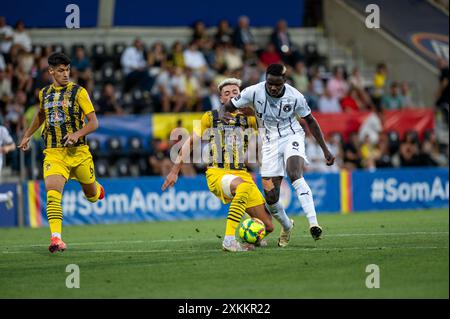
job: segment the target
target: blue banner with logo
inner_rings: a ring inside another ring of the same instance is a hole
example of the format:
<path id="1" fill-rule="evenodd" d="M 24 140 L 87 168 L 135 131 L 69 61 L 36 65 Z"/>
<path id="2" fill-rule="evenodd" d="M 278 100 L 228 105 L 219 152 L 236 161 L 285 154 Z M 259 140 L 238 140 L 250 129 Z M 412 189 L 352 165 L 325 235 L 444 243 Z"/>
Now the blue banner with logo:
<path id="1" fill-rule="evenodd" d="M 377 170 L 373 172 L 361 171 L 354 171 L 352 174 L 353 196 L 353 210 L 358 211 L 395 209 L 408 209 L 441 208 L 448 207 L 449 191 L 449 186 L 448 169 L 432 168 L 426 169 L 412 168 L 410 169 L 389 169 Z"/>
<path id="2" fill-rule="evenodd" d="M 175 187 L 162 192 L 161 187 L 164 180 L 160 177 L 156 177 L 113 179 L 98 180 L 105 188 L 106 198 L 93 204 L 85 198 L 80 186 L 76 181 L 69 181 L 65 187 L 62 199 L 62 205 L 65 225 L 136 222 L 145 221 L 162 221 L 192 219 L 227 218 L 229 205 L 225 205 L 209 191 L 204 174 L 192 178 L 180 177 Z M 340 208 L 339 195 L 339 174 L 309 174 L 305 177 L 312 190 L 318 212 L 338 212 Z M 39 216 L 25 219 L 31 227 L 31 220 L 35 220 L 35 227 L 48 225 L 46 215 L 46 195 L 43 181 L 38 182 L 31 182 L 32 187 L 27 186 L 25 191 L 31 194 L 35 191 L 39 193 L 39 198 L 34 200 L 34 195 L 26 196 L 25 199 L 31 198 L 33 202 L 24 206 L 30 211 L 36 211 Z M 289 214 L 302 214 L 302 209 L 293 188 L 287 180 L 282 182 L 280 199 Z M 258 176 L 257 183 L 260 188 L 261 180 Z"/>
<path id="3" fill-rule="evenodd" d="M 17 206 L 18 208 L 17 193 L 17 185 L 12 183 L 8 183 L 6 184 L 0 184 L 0 227 L 11 227 L 18 226 L 18 211 Z"/>

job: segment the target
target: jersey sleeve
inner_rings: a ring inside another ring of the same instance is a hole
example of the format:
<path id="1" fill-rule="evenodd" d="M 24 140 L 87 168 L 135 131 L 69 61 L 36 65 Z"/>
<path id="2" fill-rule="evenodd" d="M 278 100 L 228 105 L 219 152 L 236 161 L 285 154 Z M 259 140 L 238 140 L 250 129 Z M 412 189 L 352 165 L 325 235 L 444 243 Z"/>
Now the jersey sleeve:
<path id="1" fill-rule="evenodd" d="M 303 95 L 299 93 L 297 96 L 296 101 L 297 105 L 296 106 L 296 111 L 295 109 L 296 114 L 302 118 L 306 117 L 307 116 L 311 113 L 311 110 L 306 100 Z"/>
<path id="2" fill-rule="evenodd" d="M 84 114 L 88 114 L 92 112 L 94 112 L 94 107 L 86 90 L 87 89 L 81 88 L 80 87 L 80 91 L 78 94 L 77 99 L 80 106 L 83 111 Z"/>
<path id="3" fill-rule="evenodd" d="M 198 137 L 202 137 L 203 134 L 205 130 L 211 127 L 211 118 L 208 113 L 207 111 L 206 113 L 204 113 L 201 119 L 201 124 L 199 125 L 194 125 L 193 130 L 194 134 L 198 136 Z"/>
<path id="4" fill-rule="evenodd" d="M 243 108 L 249 106 L 253 107 L 253 102 L 254 90 L 252 86 L 246 88 L 242 90 L 240 94 L 234 97 L 230 100 L 234 107 L 238 108 Z"/>

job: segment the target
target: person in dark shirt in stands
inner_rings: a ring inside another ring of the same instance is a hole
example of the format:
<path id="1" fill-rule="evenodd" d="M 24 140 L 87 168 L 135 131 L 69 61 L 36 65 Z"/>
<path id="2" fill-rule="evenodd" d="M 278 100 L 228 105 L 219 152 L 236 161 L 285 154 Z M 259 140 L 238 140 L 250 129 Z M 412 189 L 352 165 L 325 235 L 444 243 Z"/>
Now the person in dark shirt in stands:
<path id="1" fill-rule="evenodd" d="M 349 141 L 348 143 L 344 145 L 344 167 L 348 169 L 354 169 L 361 168 L 361 155 L 359 151 L 360 147 L 359 148 L 358 133 L 356 132 L 352 132 L 349 137 Z"/>
<path id="2" fill-rule="evenodd" d="M 122 108 L 117 100 L 114 90 L 114 86 L 112 84 L 108 83 L 103 87 L 103 89 L 102 94 L 100 98 L 97 102 L 97 106 L 98 108 L 97 113 L 103 115 L 120 114 L 124 113 Z"/>
<path id="3" fill-rule="evenodd" d="M 448 61 L 444 59 L 439 59 L 439 65 L 441 72 L 439 82 L 440 80 L 439 87 L 437 94 L 437 99 L 435 103 L 436 107 L 442 112 L 442 115 L 447 126 L 449 125 L 449 72 Z"/>

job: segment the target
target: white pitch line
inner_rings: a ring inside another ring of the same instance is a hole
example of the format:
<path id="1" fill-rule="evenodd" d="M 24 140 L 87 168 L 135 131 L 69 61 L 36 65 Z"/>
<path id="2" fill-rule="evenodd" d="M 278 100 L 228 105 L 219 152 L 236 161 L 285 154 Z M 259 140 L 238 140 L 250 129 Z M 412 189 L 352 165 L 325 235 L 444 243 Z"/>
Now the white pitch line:
<path id="1" fill-rule="evenodd" d="M 318 248 L 299 247 L 297 248 L 285 248 L 271 247 L 257 248 L 257 250 L 276 250 L 281 252 L 284 251 L 333 251 L 356 250 L 375 250 L 398 249 L 414 249 L 418 250 L 427 249 L 449 249 L 449 246 L 421 246 L 399 247 L 389 247 L 384 246 L 380 247 L 340 247 Z M 93 250 L 75 251 L 82 253 L 125 253 L 123 254 L 132 253 L 185 253 L 216 252 L 225 253 L 221 249 L 209 249 L 205 250 L 201 249 L 170 250 L 166 249 L 158 250 Z M 25 254 L 34 253 L 29 251 L 2 251 L 3 254 Z"/>
<path id="2" fill-rule="evenodd" d="M 70 246 L 80 246 L 84 245 L 88 246 L 93 245 L 126 244 L 143 244 L 147 243 L 170 242 L 200 241 L 217 241 L 217 238 L 201 239 L 189 238 L 184 239 L 169 239 L 147 240 L 123 241 L 98 241 L 92 242 L 70 243 Z M 360 236 L 362 237 L 369 236 L 398 236 L 421 235 L 447 235 L 450 233 L 446 231 L 444 232 L 412 232 L 390 233 L 354 233 L 332 234 L 325 234 L 323 238 L 342 237 L 356 237 Z M 28 247 L 44 247 L 49 246 L 46 244 L 32 244 L 28 245 L 24 244 L 18 245 L 8 245 L 2 244 L 0 247 L 9 247 L 13 248 Z M 310 238 L 310 235 L 297 235 L 293 234 L 292 238 Z"/>

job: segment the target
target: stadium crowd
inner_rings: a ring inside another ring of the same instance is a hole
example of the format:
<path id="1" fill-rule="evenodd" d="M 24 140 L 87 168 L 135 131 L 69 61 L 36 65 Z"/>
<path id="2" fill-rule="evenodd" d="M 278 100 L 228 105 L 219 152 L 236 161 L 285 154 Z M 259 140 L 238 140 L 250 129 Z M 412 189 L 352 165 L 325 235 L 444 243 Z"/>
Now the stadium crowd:
<path id="1" fill-rule="evenodd" d="M 4 17 L 0 17 L 0 124 L 6 127 L 17 144 L 39 106 L 38 95 L 39 89 L 51 83 L 47 69 L 47 58 L 52 52 L 62 51 L 71 57 L 71 78 L 88 90 L 98 114 L 106 115 L 119 114 L 142 114 L 164 112 L 200 112 L 218 108 L 220 104 L 216 84 L 226 77 L 236 77 L 243 80 L 243 88 L 264 80 L 265 68 L 272 63 L 283 62 L 288 68 L 288 82 L 304 94 L 312 110 L 324 113 L 371 111 L 371 115 L 361 127 L 345 142 L 339 134 L 327 135 L 327 140 L 337 157 L 337 165 L 330 168 L 325 165 L 319 148 L 311 138 L 307 141 L 307 153 L 311 160 L 310 171 L 337 170 L 342 167 L 373 169 L 379 167 L 418 166 L 445 166 L 448 162 L 448 147 L 443 151 L 437 141 L 435 132 L 428 132 L 422 140 L 412 131 L 402 141 L 394 132 L 382 133 L 383 110 L 395 110 L 418 105 L 413 99 L 408 81 L 395 81 L 390 78 L 387 63 L 381 62 L 376 68 L 376 72 L 369 86 L 358 68 L 347 70 L 344 65 L 329 70 L 326 57 L 320 55 L 314 42 L 299 48 L 292 40 L 285 20 L 278 21 L 265 45 L 261 46 L 257 44 L 251 30 L 249 17 L 241 16 L 233 29 L 228 20 L 221 20 L 213 32 L 200 20 L 193 25 L 191 38 L 188 42 L 176 41 L 168 48 L 161 42 L 147 44 L 137 37 L 130 46 L 120 42 L 109 48 L 100 43 L 88 48 L 82 44 L 75 44 L 68 49 L 58 43 L 43 46 L 33 42 L 22 21 L 17 22 L 14 28 L 8 25 Z M 147 169 L 138 173 L 165 175 L 171 167 L 168 158 L 170 143 L 154 139 L 150 154 L 146 155 Z M 444 111 L 444 117 L 448 122 L 448 64 L 445 60 L 440 66 L 442 70 L 440 93 L 435 109 Z M 18 154 L 9 154 L 9 162 L 14 172 L 19 170 Z M 187 165 L 183 173 L 188 176 L 199 172 L 202 168 Z M 34 140 L 39 144 L 39 133 Z"/>

